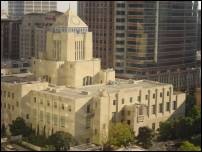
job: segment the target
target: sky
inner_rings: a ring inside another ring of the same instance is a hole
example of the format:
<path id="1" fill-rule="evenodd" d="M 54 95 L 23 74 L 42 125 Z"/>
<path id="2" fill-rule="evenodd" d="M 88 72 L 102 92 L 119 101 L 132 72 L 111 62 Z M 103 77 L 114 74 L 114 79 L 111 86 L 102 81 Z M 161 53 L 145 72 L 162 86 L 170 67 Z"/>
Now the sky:
<path id="1" fill-rule="evenodd" d="M 73 11 L 77 12 L 77 1 L 56 1 L 58 2 L 57 7 L 58 11 L 65 12 L 67 9 L 68 11 L 69 5 L 70 3 L 70 7 Z M 1 9 L 3 6 L 3 9 L 8 9 L 6 8 L 7 6 L 7 1 L 4 1 L 2 5 L 2 0 L 1 2 Z M 201 1 L 199 1 L 199 9 L 201 9 Z"/>

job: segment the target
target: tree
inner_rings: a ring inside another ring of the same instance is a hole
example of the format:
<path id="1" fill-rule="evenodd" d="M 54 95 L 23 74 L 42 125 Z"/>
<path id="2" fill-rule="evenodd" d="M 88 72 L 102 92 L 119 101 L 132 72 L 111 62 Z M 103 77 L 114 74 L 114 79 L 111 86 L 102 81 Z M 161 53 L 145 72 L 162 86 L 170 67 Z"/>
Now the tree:
<path id="1" fill-rule="evenodd" d="M 72 135 L 68 133 L 62 131 L 58 131 L 60 132 L 57 132 L 51 135 L 48 140 L 49 145 L 53 145 L 57 151 L 61 151 L 68 150 L 71 148 L 69 147 L 76 144 L 76 142 Z"/>
<path id="2" fill-rule="evenodd" d="M 144 148 L 148 148 L 152 146 L 152 140 L 154 136 L 154 131 L 151 129 L 147 127 L 140 127 L 139 129 L 139 133 L 137 137 L 137 143 L 141 144 Z"/>
<path id="3" fill-rule="evenodd" d="M 15 136 L 19 135 L 23 135 L 23 137 L 27 137 L 31 134 L 32 130 L 30 127 L 26 126 L 24 119 L 23 119 L 19 117 L 17 118 L 15 118 L 17 119 L 13 121 L 12 124 L 9 125 L 10 130 L 12 135 Z"/>
<path id="4" fill-rule="evenodd" d="M 201 151 L 201 148 L 199 146 L 195 146 L 191 143 L 187 141 L 183 141 L 185 142 L 182 142 L 180 148 L 177 150 L 182 151 Z"/>
<path id="5" fill-rule="evenodd" d="M 186 102 L 185 107 L 186 105 L 185 109 L 185 113 L 187 113 L 185 115 L 187 116 L 190 110 L 194 107 L 195 103 L 195 97 L 193 93 L 191 93 L 186 96 L 186 100 L 185 104 Z"/>
<path id="6" fill-rule="evenodd" d="M 124 145 L 122 146 L 126 146 L 130 143 L 129 142 L 133 141 L 134 137 L 134 132 L 132 130 L 127 124 L 123 123 L 118 123 L 116 124 L 111 124 L 109 130 L 109 134 L 108 143 L 115 146 L 119 146 L 117 147 Z"/>
<path id="7" fill-rule="evenodd" d="M 6 135 L 6 128 L 4 123 L 3 122 L 1 129 L 1 137 L 5 137 Z"/>
<path id="8" fill-rule="evenodd" d="M 52 145 L 47 145 L 41 150 L 44 151 L 56 151 L 55 147 Z"/>

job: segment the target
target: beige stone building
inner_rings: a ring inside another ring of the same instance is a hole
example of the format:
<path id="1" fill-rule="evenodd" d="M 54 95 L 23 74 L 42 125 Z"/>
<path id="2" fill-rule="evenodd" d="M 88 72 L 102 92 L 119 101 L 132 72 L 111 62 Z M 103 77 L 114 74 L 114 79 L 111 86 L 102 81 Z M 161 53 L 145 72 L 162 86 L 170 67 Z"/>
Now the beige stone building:
<path id="1" fill-rule="evenodd" d="M 92 57 L 92 33 L 88 31 L 88 26 L 69 9 L 65 14 L 57 18 L 55 23 L 47 34 L 47 48 L 43 58 L 33 58 L 32 63 L 32 73 L 16 74 L 6 75 L 1 78 L 1 124 L 7 125 L 18 116 L 23 117 L 29 125 L 41 134 L 50 135 L 57 131 L 63 131 L 71 133 L 76 139 L 80 143 L 90 142 L 95 143 L 100 143 L 107 138 L 110 123 L 123 122 L 127 123 L 138 135 L 138 128 L 142 126 L 147 126 L 155 130 L 159 127 L 159 123 L 176 116 L 184 115 L 185 109 L 185 93 L 174 92 L 172 84 L 166 84 L 153 81 L 143 80 L 133 81 L 135 80 L 123 80 L 119 79 L 115 80 L 114 70 L 110 69 L 100 69 L 100 60 Z"/>

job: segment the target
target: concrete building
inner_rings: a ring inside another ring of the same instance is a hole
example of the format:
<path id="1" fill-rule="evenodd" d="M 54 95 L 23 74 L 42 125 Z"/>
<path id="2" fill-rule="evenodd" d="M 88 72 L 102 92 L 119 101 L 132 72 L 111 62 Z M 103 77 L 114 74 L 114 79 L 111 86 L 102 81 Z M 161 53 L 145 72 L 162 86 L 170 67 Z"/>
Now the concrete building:
<path id="1" fill-rule="evenodd" d="M 3 18 L 1 18 L 1 63 L 8 60 L 14 60 L 19 59 L 20 51 L 19 44 L 20 34 L 19 30 L 20 28 L 21 20 L 14 20 L 6 18 L 5 14 Z"/>
<path id="2" fill-rule="evenodd" d="M 152 81 L 144 80 L 135 81 L 133 80 L 125 80 L 119 79 L 115 80 L 115 72 L 111 69 L 101 69 L 100 60 L 92 57 L 92 32 L 88 32 L 88 27 L 79 17 L 69 10 L 63 15 L 57 17 L 56 21 L 52 27 L 47 33 L 47 44 L 45 56 L 40 59 L 36 57 L 32 59 L 32 73 L 24 73 L 7 75 L 1 77 L 1 124 L 5 124 L 6 126 L 19 116 L 25 119 L 26 123 L 30 125 L 35 131 L 48 136 L 57 131 L 64 131 L 73 135 L 79 144 L 86 143 L 100 143 L 107 138 L 110 124 L 119 122 L 126 123 L 138 134 L 139 127 L 143 126 L 147 126 L 156 130 L 161 122 L 171 118 L 184 115 L 185 109 L 185 94 L 180 92 L 175 92 L 172 85 Z"/>
<path id="3" fill-rule="evenodd" d="M 55 21 L 56 17 L 63 14 L 63 13 L 55 11 L 50 11 L 52 12 L 42 13 L 32 13 L 25 15 L 22 19 L 22 23 L 20 27 L 20 57 L 26 59 L 32 59 L 30 58 L 36 56 L 38 57 L 44 53 L 46 49 L 46 33 L 48 29 L 49 28 L 50 28 Z"/>
<path id="4" fill-rule="evenodd" d="M 22 17 L 26 14 L 31 13 L 45 13 L 51 11 L 56 11 L 57 9 L 57 1 L 8 1 L 8 12 L 9 18 L 18 19 Z"/>
<path id="5" fill-rule="evenodd" d="M 93 55 L 102 59 L 105 67 L 112 64 L 116 72 L 116 77 L 120 78 L 143 79 L 153 80 L 165 83 L 170 83 L 174 85 L 175 89 L 186 90 L 193 89 L 199 85 L 199 70 L 196 66 L 196 56 L 195 56 L 197 47 L 196 40 L 197 42 L 196 18 L 194 9 L 197 3 L 192 3 L 192 1 L 149 1 L 97 1 L 93 2 L 89 1 L 78 1 L 78 15 L 89 25 L 89 29 L 94 32 L 94 51 Z M 105 38 L 113 39 L 113 42 L 109 41 L 103 42 Z M 106 31 L 107 35 L 106 36 L 104 31 Z"/>

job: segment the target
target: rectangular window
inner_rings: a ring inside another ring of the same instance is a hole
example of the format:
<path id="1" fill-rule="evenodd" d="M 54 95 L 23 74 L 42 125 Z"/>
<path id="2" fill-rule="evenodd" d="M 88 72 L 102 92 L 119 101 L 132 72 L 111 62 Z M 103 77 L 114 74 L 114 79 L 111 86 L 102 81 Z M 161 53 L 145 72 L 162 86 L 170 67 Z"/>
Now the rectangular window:
<path id="1" fill-rule="evenodd" d="M 153 99 L 155 99 L 155 94 L 153 94 Z"/>
<path id="2" fill-rule="evenodd" d="M 90 118 L 86 118 L 86 129 L 90 128 Z"/>
<path id="3" fill-rule="evenodd" d="M 36 103 L 36 97 L 34 97 L 34 103 Z"/>
<path id="4" fill-rule="evenodd" d="M 128 112 L 128 116 L 130 116 L 131 112 L 129 110 Z"/>
<path id="5" fill-rule="evenodd" d="M 177 101 L 173 101 L 173 110 L 176 110 L 177 108 Z"/>
<path id="6" fill-rule="evenodd" d="M 58 119 L 56 114 L 54 114 L 53 118 L 53 122 L 56 127 L 58 123 Z"/>
<path id="7" fill-rule="evenodd" d="M 85 112 L 90 113 L 90 105 L 91 104 L 87 105 L 87 111 Z"/>
<path id="8" fill-rule="evenodd" d="M 162 113 L 163 111 L 163 104 L 161 102 L 159 105 L 159 113 Z"/>
<path id="9" fill-rule="evenodd" d="M 130 120 L 127 120 L 127 124 L 130 125 Z"/>
<path id="10" fill-rule="evenodd" d="M 46 114 L 46 118 L 47 124 L 50 124 L 50 113 L 48 111 Z"/>
<path id="11" fill-rule="evenodd" d="M 139 115 L 143 115 L 143 106 L 140 106 L 139 109 Z"/>
<path id="12" fill-rule="evenodd" d="M 160 97 L 162 97 L 162 91 L 160 94 Z"/>
<path id="13" fill-rule="evenodd" d="M 124 104 L 124 98 L 122 98 L 122 104 Z"/>
<path id="14" fill-rule="evenodd" d="M 61 122 L 60 120 L 61 126 L 61 127 L 65 127 L 65 116 L 61 116 Z"/>
<path id="15" fill-rule="evenodd" d="M 156 106 L 154 105 L 152 105 L 152 114 L 156 114 Z"/>
<path id="16" fill-rule="evenodd" d="M 147 96 L 146 94 L 145 99 L 148 100 L 148 95 Z"/>
<path id="17" fill-rule="evenodd" d="M 113 105 L 116 105 L 116 100 L 113 100 Z"/>
<path id="18" fill-rule="evenodd" d="M 40 121 L 43 121 L 43 111 L 40 111 Z"/>
<path id="19" fill-rule="evenodd" d="M 12 93 L 12 99 L 14 99 L 14 93 Z"/>
<path id="20" fill-rule="evenodd" d="M 152 123 L 152 129 L 155 130 L 155 123 Z"/>
<path id="21" fill-rule="evenodd" d="M 132 103 L 133 98 L 131 96 L 130 99 L 130 103 Z"/>
<path id="22" fill-rule="evenodd" d="M 140 102 L 141 98 L 140 100 L 140 96 L 139 95 L 137 100 Z"/>
<path id="23" fill-rule="evenodd" d="M 166 111 L 170 111 L 170 102 L 167 102 L 166 105 Z"/>

